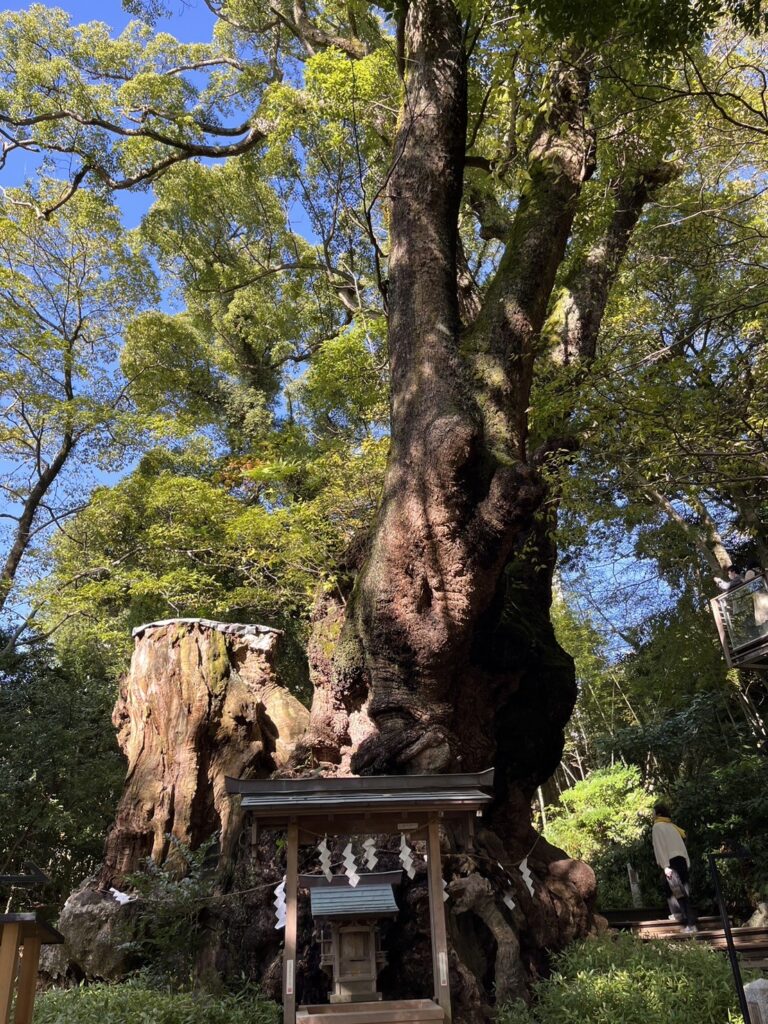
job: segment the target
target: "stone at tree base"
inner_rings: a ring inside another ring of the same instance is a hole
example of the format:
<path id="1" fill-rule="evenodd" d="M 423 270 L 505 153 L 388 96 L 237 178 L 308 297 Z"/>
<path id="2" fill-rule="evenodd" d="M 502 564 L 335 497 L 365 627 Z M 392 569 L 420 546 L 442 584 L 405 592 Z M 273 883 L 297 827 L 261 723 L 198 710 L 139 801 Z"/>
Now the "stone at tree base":
<path id="1" fill-rule="evenodd" d="M 607 918 L 595 912 L 593 915 L 593 921 L 592 930 L 590 934 L 596 937 L 601 937 L 607 935 L 611 930 L 611 925 Z"/>
<path id="2" fill-rule="evenodd" d="M 134 631 L 137 645 L 113 715 L 120 745 L 128 760 L 126 783 L 107 842 L 100 882 L 117 885 L 149 855 L 160 864 L 172 854 L 167 835 L 194 848 L 217 831 L 223 856 L 228 856 L 240 819 L 225 791 L 225 777 L 267 776 L 287 763 L 295 744 L 307 729 L 309 714 L 299 701 L 278 684 L 273 663 L 281 632 L 264 626 L 223 623 L 202 619 L 175 619 L 143 625 Z"/>
<path id="3" fill-rule="evenodd" d="M 94 879 L 69 896 L 56 925 L 65 937 L 64 944 L 43 946 L 41 950 L 40 973 L 46 982 L 60 984 L 84 981 L 118 981 L 136 966 L 135 959 L 125 945 L 137 907 L 133 902 L 122 906 L 109 895 L 93 887 Z"/>
<path id="4" fill-rule="evenodd" d="M 745 924 L 746 927 L 755 928 L 763 928 L 768 927 L 768 903 L 764 902 L 760 902 L 754 912 Z"/>

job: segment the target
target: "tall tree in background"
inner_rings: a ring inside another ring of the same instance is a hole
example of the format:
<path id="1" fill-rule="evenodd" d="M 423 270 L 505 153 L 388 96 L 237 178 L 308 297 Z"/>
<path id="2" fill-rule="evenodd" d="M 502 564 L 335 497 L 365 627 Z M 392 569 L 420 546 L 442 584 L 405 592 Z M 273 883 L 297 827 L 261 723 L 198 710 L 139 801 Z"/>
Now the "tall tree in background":
<path id="1" fill-rule="evenodd" d="M 3 339 L 3 360 L 0 369 L 0 491 L 4 498 L 0 555 L 0 610 L 6 607 L 24 561 L 52 529 L 62 529 L 68 520 L 87 503 L 95 471 L 119 468 L 138 439 L 139 429 L 128 394 L 128 382 L 119 375 L 116 367 L 124 325 L 154 294 L 154 279 L 146 260 L 126 245 L 117 209 L 107 201 L 83 190 L 51 219 L 39 218 L 36 204 L 59 192 L 61 183 L 45 182 L 38 194 L 21 190 L 6 191 L 0 221 L 0 333 Z M 7 642 L 13 645 L 28 621 L 21 601 L 21 616 Z"/>

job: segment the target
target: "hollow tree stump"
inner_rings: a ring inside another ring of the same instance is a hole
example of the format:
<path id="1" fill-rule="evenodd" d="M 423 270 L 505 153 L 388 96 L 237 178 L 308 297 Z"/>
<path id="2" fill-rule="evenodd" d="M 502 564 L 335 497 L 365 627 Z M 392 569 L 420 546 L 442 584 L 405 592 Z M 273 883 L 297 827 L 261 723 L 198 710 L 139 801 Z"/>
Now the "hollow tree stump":
<path id="1" fill-rule="evenodd" d="M 147 855 L 161 864 L 174 854 L 169 835 L 194 848 L 218 830 L 222 854 L 227 857 L 240 821 L 225 792 L 224 777 L 264 777 L 286 764 L 295 744 L 307 729 L 309 714 L 302 704 L 278 683 L 273 662 L 281 632 L 264 626 L 231 624 L 202 619 L 177 619 L 143 625 L 134 631 L 136 647 L 113 714 L 120 746 L 128 760 L 127 777 L 114 822 L 107 838 L 100 883 L 119 886 L 124 876 L 136 870 Z"/>

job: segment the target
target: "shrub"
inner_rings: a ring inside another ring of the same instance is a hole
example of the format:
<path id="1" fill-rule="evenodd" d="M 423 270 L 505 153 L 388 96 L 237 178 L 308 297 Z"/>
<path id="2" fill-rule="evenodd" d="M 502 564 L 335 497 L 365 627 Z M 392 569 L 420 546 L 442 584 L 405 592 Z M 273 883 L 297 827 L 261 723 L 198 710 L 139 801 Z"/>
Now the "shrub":
<path id="1" fill-rule="evenodd" d="M 214 891 L 217 835 L 212 836 L 193 851 L 174 836 L 167 835 L 170 846 L 169 856 L 164 864 L 158 866 L 151 858 L 147 858 L 143 870 L 127 877 L 128 886 L 138 894 L 139 898 L 123 946 L 135 953 L 148 976 L 182 987 L 194 977 L 197 959 L 206 941 L 205 917 L 207 904 Z"/>
<path id="2" fill-rule="evenodd" d="M 100 863 L 106 829 L 112 820 L 126 766 L 116 744 L 110 718 L 115 696 L 114 683 L 96 666 L 61 665 L 50 647 L 42 642 L 26 642 L 19 650 L 0 656 L 0 860 L 0 871 L 19 870 L 26 859 L 35 862 L 52 878 L 43 889 L 15 890 L 13 909 L 19 911 L 35 906 L 54 916 L 70 892 Z M 10 637 L 0 630 L 0 651 L 7 646 Z"/>
<path id="3" fill-rule="evenodd" d="M 644 943 L 629 934 L 576 942 L 554 959 L 554 975 L 536 986 L 534 1006 L 529 1009 L 520 1002 L 501 1008 L 497 1024 L 617 1024 L 692 1024 L 742 1024 L 727 958 L 697 943 Z"/>
<path id="4" fill-rule="evenodd" d="M 156 990 L 138 981 L 118 985 L 99 984 L 67 990 L 52 990 L 40 996 L 36 1005 L 33 1024 L 278 1024 L 281 1015 L 279 1006 L 260 997 L 252 987 L 245 988 L 241 993 L 216 996 L 200 992 L 173 992 Z"/>
<path id="5" fill-rule="evenodd" d="M 551 809 L 545 835 L 548 840 L 574 857 L 587 861 L 595 871 L 598 881 L 598 901 L 602 909 L 630 904 L 630 893 L 626 868 L 627 860 L 635 866 L 651 866 L 652 858 L 649 830 L 654 799 L 643 787 L 639 770 L 633 766 L 617 765 L 590 773 L 587 778 L 562 793 L 560 805 Z M 651 898 L 656 898 L 656 887 L 643 871 L 643 883 Z"/>
<path id="6" fill-rule="evenodd" d="M 692 857 L 694 894 L 710 892 L 710 880 L 705 857 L 706 853 L 722 849 L 733 850 L 747 849 L 752 857 L 748 862 L 720 861 L 719 865 L 724 895 L 731 908 L 742 909 L 747 904 L 755 905 L 768 896 L 768 762 L 763 754 L 742 754 L 736 761 L 681 781 L 672 791 L 675 819 L 688 830 L 687 845 Z"/>
<path id="7" fill-rule="evenodd" d="M 571 856 L 590 861 L 608 844 L 630 844 L 642 836 L 651 817 L 653 798 L 643 788 L 639 770 L 633 766 L 618 765 L 594 771 L 585 779 L 562 793 L 560 806 L 551 809 L 545 837 L 555 845 L 562 846 Z"/>

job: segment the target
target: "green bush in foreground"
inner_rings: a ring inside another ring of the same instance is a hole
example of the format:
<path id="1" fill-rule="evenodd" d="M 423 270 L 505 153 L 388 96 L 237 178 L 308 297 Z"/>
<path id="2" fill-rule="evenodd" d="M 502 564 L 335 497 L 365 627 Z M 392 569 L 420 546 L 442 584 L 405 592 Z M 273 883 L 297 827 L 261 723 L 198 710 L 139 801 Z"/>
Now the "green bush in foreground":
<path id="1" fill-rule="evenodd" d="M 529 1009 L 519 1002 L 503 1008 L 498 1017 L 499 1024 L 653 1024 L 742 1024 L 727 958 L 695 943 L 644 943 L 628 934 L 575 943 L 555 959 L 553 976 L 537 985 L 535 1005 Z"/>
<path id="2" fill-rule="evenodd" d="M 41 995 L 36 1004 L 33 1024 L 279 1024 L 281 1014 L 278 1005 L 261 998 L 250 988 L 240 994 L 216 996 L 204 993 L 177 993 L 157 990 L 140 983 L 126 983 L 117 985 L 100 984 L 68 990 L 52 990 Z"/>

